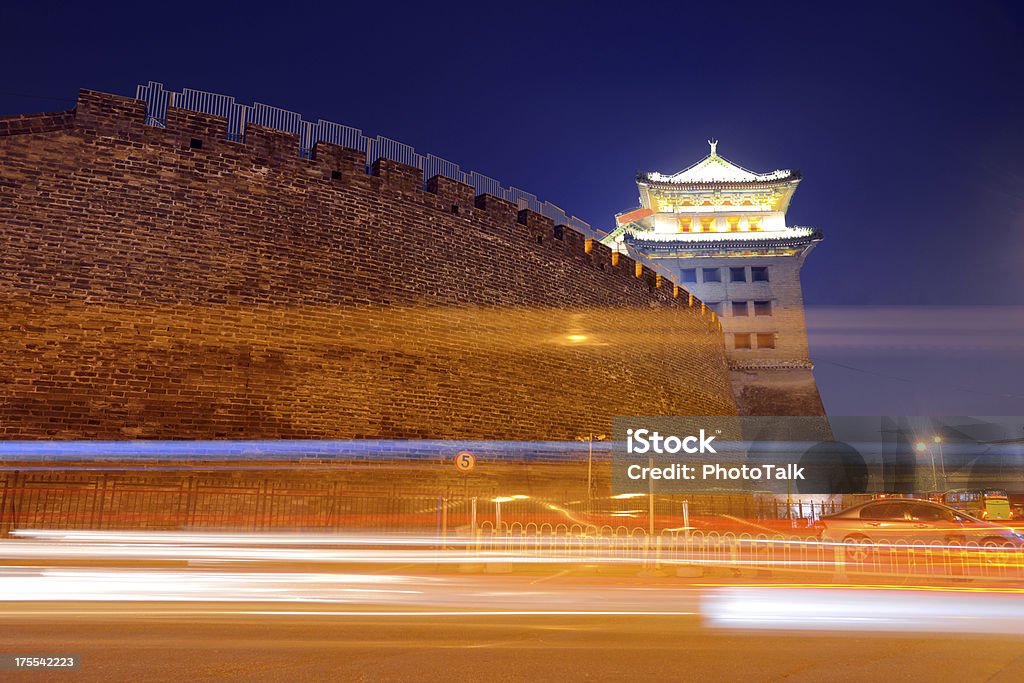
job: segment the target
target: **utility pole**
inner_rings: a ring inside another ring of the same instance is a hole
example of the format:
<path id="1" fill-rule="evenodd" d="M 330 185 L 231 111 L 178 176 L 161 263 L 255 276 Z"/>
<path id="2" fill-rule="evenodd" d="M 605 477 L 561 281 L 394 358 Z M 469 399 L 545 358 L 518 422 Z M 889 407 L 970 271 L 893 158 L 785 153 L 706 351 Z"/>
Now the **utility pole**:
<path id="1" fill-rule="evenodd" d="M 588 441 L 587 484 L 587 511 L 592 512 L 592 501 L 593 479 L 592 475 L 593 467 L 593 443 L 595 440 L 600 441 L 605 441 L 608 437 L 608 435 L 589 433 L 587 437 L 580 436 L 575 438 L 578 441 Z"/>

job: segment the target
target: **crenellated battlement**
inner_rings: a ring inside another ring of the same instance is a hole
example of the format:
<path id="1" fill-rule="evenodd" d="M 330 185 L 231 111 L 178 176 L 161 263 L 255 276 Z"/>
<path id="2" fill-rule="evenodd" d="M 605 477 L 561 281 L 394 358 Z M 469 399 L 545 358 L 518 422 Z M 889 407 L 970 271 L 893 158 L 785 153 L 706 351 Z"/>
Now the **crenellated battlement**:
<path id="1" fill-rule="evenodd" d="M 608 432 L 613 414 L 735 414 L 722 335 L 712 310 L 647 265 L 614 252 L 574 224 L 519 194 L 433 171 L 439 161 L 409 164 L 382 154 L 368 162 L 367 150 L 320 139 L 300 156 L 301 135 L 247 120 L 242 135 L 232 118 L 168 105 L 158 126 L 143 101 L 84 90 L 74 111 L 0 119 L 0 325 L 6 382 L 0 382 L 0 438 L 460 438 L 545 440 Z"/>
<path id="2" fill-rule="evenodd" d="M 338 145 L 290 132 L 248 122 L 240 131 L 224 116 L 167 105 L 161 112 L 162 125 L 153 125 L 152 105 L 140 100 L 82 89 L 75 110 L 61 113 L 0 118 L 0 136 L 77 129 L 88 135 L 112 136 L 130 141 L 188 150 L 197 155 L 248 155 L 255 166 L 314 177 L 336 185 L 368 183 L 381 191 L 396 193 L 437 210 L 465 216 L 478 210 L 503 227 L 498 232 L 527 240 L 541 249 L 556 251 L 566 257 L 582 259 L 610 276 L 646 288 L 660 301 L 674 300 L 705 315 L 711 327 L 720 331 L 720 323 L 713 313 L 651 261 L 638 261 L 624 254 L 613 254 L 583 222 L 560 213 L 545 212 L 534 196 L 513 188 L 506 192 L 497 185 L 478 184 L 506 196 L 477 191 L 478 187 L 440 173 L 425 179 L 423 168 L 380 156 L 367 166 L 365 150 Z M 295 153 L 305 144 L 309 145 L 307 154 Z M 482 175 L 461 174 L 463 180 Z M 454 165 L 447 162 L 449 174 Z M 507 197 L 519 197 L 514 203 Z M 356 139 L 351 133 L 345 139 Z"/>
<path id="3" fill-rule="evenodd" d="M 147 109 L 146 124 L 160 127 L 167 125 L 176 108 L 210 114 L 223 121 L 223 129 L 216 133 L 233 141 L 244 141 L 249 129 L 263 127 L 291 134 L 295 137 L 282 138 L 286 152 L 304 158 L 315 158 L 319 146 L 327 143 L 365 152 L 365 168 L 369 173 L 378 159 L 385 158 L 420 169 L 423 173 L 424 186 L 435 176 L 445 177 L 472 186 L 478 194 L 488 194 L 511 201 L 520 209 L 528 209 L 551 218 L 557 225 L 569 226 L 589 239 L 605 239 L 606 234 L 549 202 L 539 200 L 535 195 L 511 186 L 506 188 L 493 178 L 471 171 L 462 171 L 459 165 L 430 154 L 419 154 L 413 147 L 382 136 L 370 138 L 356 128 L 322 120 L 314 122 L 304 120 L 298 113 L 258 103 L 250 106 L 237 102 L 229 96 L 188 89 L 178 92 L 165 90 L 161 83 L 151 81 L 146 85 L 137 87 L 137 97 L 145 101 Z M 643 265 L 668 280 L 673 279 L 670 272 L 640 253 L 634 253 L 634 257 L 643 261 Z"/>

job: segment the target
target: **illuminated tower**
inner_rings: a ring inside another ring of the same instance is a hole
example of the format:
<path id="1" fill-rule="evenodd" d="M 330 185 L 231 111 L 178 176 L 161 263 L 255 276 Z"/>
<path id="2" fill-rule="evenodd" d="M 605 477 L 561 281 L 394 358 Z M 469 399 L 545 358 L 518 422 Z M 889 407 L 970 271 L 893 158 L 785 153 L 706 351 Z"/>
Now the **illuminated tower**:
<path id="1" fill-rule="evenodd" d="M 807 255 L 822 238 L 820 231 L 811 228 L 786 226 L 786 210 L 800 179 L 799 172 L 781 169 L 759 175 L 734 164 L 717 154 L 717 141 L 710 141 L 710 155 L 677 174 L 641 173 L 637 178 L 641 207 L 616 215 L 616 227 L 603 242 L 625 253 L 635 249 L 672 270 L 682 284 L 719 314 L 724 330 L 735 394 L 742 415 L 822 415 L 824 411 L 812 373 L 813 366 L 809 356 L 799 271 Z"/>

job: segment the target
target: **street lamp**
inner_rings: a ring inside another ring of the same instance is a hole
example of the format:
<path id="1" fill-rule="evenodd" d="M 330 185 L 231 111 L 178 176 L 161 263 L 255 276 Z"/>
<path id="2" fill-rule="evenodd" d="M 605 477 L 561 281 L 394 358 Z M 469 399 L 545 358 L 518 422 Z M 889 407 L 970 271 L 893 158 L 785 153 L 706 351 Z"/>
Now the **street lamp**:
<path id="1" fill-rule="evenodd" d="M 607 440 L 608 436 L 603 434 L 595 434 L 591 433 L 586 437 L 577 437 L 577 441 L 588 441 L 588 462 L 587 485 L 587 491 L 588 513 L 591 509 L 592 489 L 592 472 L 593 450 L 593 444 L 594 440 L 603 441 Z"/>
<path id="2" fill-rule="evenodd" d="M 947 477 L 944 465 L 944 458 L 942 446 L 944 441 L 941 435 L 937 434 L 933 436 L 933 441 L 938 447 L 940 458 L 940 465 L 943 478 L 943 488 L 947 488 Z"/>
<path id="3" fill-rule="evenodd" d="M 915 443 L 915 448 L 918 453 L 928 452 L 930 458 L 933 481 L 933 490 L 937 490 L 938 488 L 936 469 L 935 468 L 934 455 L 928 448 L 927 444 L 921 440 Z"/>

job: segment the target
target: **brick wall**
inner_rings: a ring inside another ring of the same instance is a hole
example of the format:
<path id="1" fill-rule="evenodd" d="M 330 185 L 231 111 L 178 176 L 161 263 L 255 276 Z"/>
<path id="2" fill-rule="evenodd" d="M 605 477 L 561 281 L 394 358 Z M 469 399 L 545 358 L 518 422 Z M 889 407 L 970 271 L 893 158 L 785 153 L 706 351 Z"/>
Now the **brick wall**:
<path id="1" fill-rule="evenodd" d="M 136 100 L 82 90 L 74 112 L 0 118 L 0 438 L 416 438 L 571 439 L 581 434 L 607 432 L 615 414 L 735 414 L 721 334 L 682 291 L 623 257 L 613 266 L 610 250 L 540 216 L 445 178 L 433 178 L 425 192 L 419 170 L 381 159 L 368 175 L 357 151 L 321 144 L 312 160 L 298 158 L 295 136 L 250 125 L 244 142 L 228 142 L 224 119 L 171 108 L 165 129 L 144 126 L 144 105 Z"/>
<path id="2" fill-rule="evenodd" d="M 808 251 L 792 256 L 703 257 L 677 260 L 686 268 L 719 269 L 722 282 L 697 284 L 704 300 L 710 305 L 717 304 L 722 311 L 720 319 L 724 332 L 727 357 L 730 363 L 733 391 L 740 414 L 760 416 L 824 416 L 825 412 L 812 371 L 813 366 L 809 355 L 800 276 L 800 271 Z M 768 267 L 770 281 L 753 282 L 749 267 Z M 747 282 L 730 282 L 730 267 L 746 267 Z M 770 302 L 770 315 L 756 316 L 754 301 Z M 745 302 L 747 315 L 736 315 L 732 302 Z M 774 348 L 762 348 L 758 334 L 770 336 Z M 742 349 L 736 342 L 736 334 L 745 335 L 751 347 Z"/>
<path id="3" fill-rule="evenodd" d="M 770 416 L 825 416 L 825 411 L 811 368 L 748 368 L 732 370 L 730 374 L 733 380 L 733 389 L 741 415 Z M 822 420 L 823 429 L 828 421 Z"/>
<path id="4" fill-rule="evenodd" d="M 807 251 L 798 255 L 783 257 L 751 257 L 743 260 L 745 265 L 769 267 L 770 279 L 768 283 L 730 283 L 729 299 L 752 302 L 761 298 L 772 303 L 771 316 L 757 317 L 750 302 L 747 317 L 734 317 L 730 309 L 721 319 L 726 338 L 726 347 L 732 369 L 733 391 L 741 414 L 751 415 L 824 416 L 825 412 L 814 377 L 808 347 L 800 274 Z M 771 333 L 775 335 L 775 349 L 758 350 L 756 338 L 753 349 L 735 349 L 734 336 L 735 332 L 748 334 Z M 722 260 L 720 264 L 724 267 L 737 264 Z"/>

